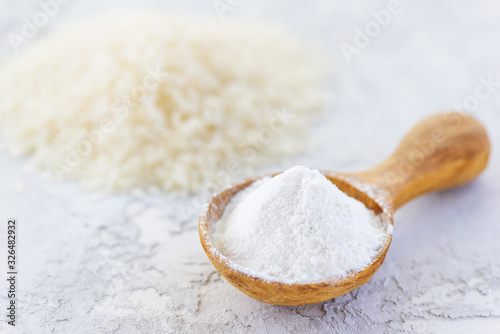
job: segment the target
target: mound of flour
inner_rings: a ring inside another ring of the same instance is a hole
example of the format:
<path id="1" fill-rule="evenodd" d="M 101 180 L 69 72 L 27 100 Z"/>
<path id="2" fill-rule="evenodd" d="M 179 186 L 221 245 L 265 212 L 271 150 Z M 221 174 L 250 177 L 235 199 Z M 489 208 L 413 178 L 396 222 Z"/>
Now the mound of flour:
<path id="1" fill-rule="evenodd" d="M 228 205 L 213 234 L 215 247 L 233 262 L 242 267 L 250 273 L 271 280 L 276 280 L 287 283 L 303 283 L 316 281 L 330 277 L 345 277 L 350 271 L 362 269 L 368 265 L 382 245 L 387 235 L 386 228 L 379 217 L 360 202 L 346 195 L 317 170 L 311 170 L 298 165 L 274 177 L 259 180 L 236 195 Z"/>

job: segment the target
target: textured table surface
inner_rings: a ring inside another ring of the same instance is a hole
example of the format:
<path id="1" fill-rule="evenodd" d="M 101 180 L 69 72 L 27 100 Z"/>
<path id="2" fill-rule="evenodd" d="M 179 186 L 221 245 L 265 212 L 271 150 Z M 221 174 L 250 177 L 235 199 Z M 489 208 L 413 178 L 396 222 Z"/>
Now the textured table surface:
<path id="1" fill-rule="evenodd" d="M 239 292 L 222 279 L 209 262 L 198 242 L 197 217 L 202 198 L 173 199 L 166 195 L 131 195 L 101 196 L 74 183 L 58 183 L 45 180 L 37 173 L 25 170 L 25 161 L 0 153 L 0 206 L 3 221 L 12 216 L 19 219 L 19 240 L 18 325 L 15 332 L 1 317 L 0 332 L 49 333 L 337 333 L 500 333 L 500 157 L 496 150 L 500 137 L 500 82 L 500 7 L 497 2 L 483 0 L 399 1 L 400 11 L 348 62 L 339 47 L 343 42 L 353 44 L 356 26 L 362 29 L 375 18 L 371 13 L 388 7 L 389 1 L 373 1 L 368 5 L 361 1 L 221 1 L 234 5 L 223 17 L 271 20 L 283 24 L 305 38 L 313 38 L 325 45 L 334 60 L 335 70 L 329 85 L 334 101 L 324 121 L 311 134 L 320 145 L 318 151 L 269 168 L 274 170 L 301 163 L 307 166 L 350 171 L 366 168 L 383 160 L 410 127 L 429 114 L 466 103 L 474 116 L 486 124 L 493 146 L 489 167 L 479 179 L 469 185 L 420 198 L 404 206 L 396 213 L 393 241 L 384 265 L 367 284 L 346 295 L 311 306 L 281 307 L 262 304 Z M 3 52 L 10 52 L 6 33 L 21 30 L 23 19 L 41 10 L 38 1 L 8 1 L 0 1 L 0 46 Z M 42 34 L 65 21 L 103 11 L 139 5 L 129 1 L 73 1 L 62 6 Z M 199 1 L 156 1 L 164 7 L 217 16 L 213 0 Z M 2 279 L 0 285 L 0 307 L 6 306 L 6 281 Z M 491 91 L 487 97 L 474 98 L 478 84 Z M 5 252 L 6 228 L 0 228 L 1 252 Z M 144 5 L 155 5 L 154 1 L 140 1 Z M 483 82 L 488 80 L 494 82 L 486 88 Z"/>

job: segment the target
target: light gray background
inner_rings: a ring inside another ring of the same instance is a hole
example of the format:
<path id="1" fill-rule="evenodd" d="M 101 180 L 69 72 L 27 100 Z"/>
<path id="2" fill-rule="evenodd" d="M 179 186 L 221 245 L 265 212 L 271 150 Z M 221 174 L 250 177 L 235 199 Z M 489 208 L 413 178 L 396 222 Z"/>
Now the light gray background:
<path id="1" fill-rule="evenodd" d="M 500 138 L 500 86 L 488 98 L 482 100 L 472 114 L 486 124 L 493 147 L 489 169 L 473 184 L 417 199 L 396 213 L 393 241 L 385 263 L 369 283 L 342 297 L 311 306 L 283 307 L 262 304 L 237 291 L 216 272 L 201 249 L 197 233 L 197 207 L 192 198 L 180 200 L 161 195 L 141 197 L 129 195 L 105 196 L 81 188 L 78 184 L 46 181 L 38 173 L 25 170 L 25 161 L 0 153 L 0 204 L 2 221 L 17 216 L 20 226 L 19 322 L 15 332 L 34 333 L 161 333 L 165 332 L 202 333 L 314 333 L 318 332 L 361 333 L 500 333 L 500 158 L 495 150 Z M 336 69 L 329 86 L 334 101 L 325 120 L 313 130 L 312 136 L 322 145 L 317 152 L 291 160 L 285 166 L 301 165 L 350 171 L 369 167 L 385 158 L 408 129 L 425 116 L 461 103 L 474 92 L 482 77 L 492 76 L 500 82 L 500 5 L 495 1 L 440 0 L 401 1 L 402 10 L 348 65 L 339 48 L 341 42 L 352 43 L 355 27 L 362 27 L 372 19 L 370 11 L 386 8 L 388 1 L 282 1 L 244 0 L 226 17 L 268 20 L 284 24 L 301 36 L 320 41 L 331 54 Z M 37 1 L 0 1 L 0 48 L 4 54 L 11 51 L 5 34 L 21 30 L 23 19 L 41 10 Z M 74 0 L 63 6 L 42 34 L 65 21 L 103 11 L 140 5 L 131 1 Z M 212 1 L 141 1 L 142 6 L 154 5 L 216 16 Z M 6 305 L 6 281 L 0 278 L 0 305 Z M 4 226 L 0 231 L 0 255 L 5 251 L 6 230 Z M 0 332 L 14 332 L 1 316 Z M 275 171 L 284 165 L 269 166 Z"/>

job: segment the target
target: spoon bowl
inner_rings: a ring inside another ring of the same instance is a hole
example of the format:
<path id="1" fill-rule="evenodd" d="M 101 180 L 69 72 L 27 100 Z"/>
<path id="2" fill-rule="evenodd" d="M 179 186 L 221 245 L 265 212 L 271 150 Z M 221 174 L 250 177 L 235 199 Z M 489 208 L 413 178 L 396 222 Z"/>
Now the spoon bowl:
<path id="1" fill-rule="evenodd" d="M 350 273 L 348 277 L 343 278 L 331 277 L 319 282 L 304 284 L 285 284 L 278 281 L 270 281 L 257 276 L 252 276 L 218 251 L 212 241 L 211 232 L 221 217 L 225 208 L 234 195 L 262 177 L 278 175 L 277 173 L 248 179 L 223 190 L 213 196 L 201 214 L 199 222 L 199 229 L 200 237 L 203 247 L 211 262 L 227 281 L 237 288 L 251 297 L 265 303 L 280 305 L 300 305 L 311 304 L 330 299 L 344 294 L 366 283 L 380 267 L 384 260 L 392 238 L 392 234 L 388 234 L 384 243 L 373 259 L 370 265 L 362 270 Z M 383 210 L 372 198 L 340 179 L 327 172 L 321 171 L 330 181 L 338 186 L 341 191 L 359 200 L 380 215 L 383 221 L 388 224 L 393 224 L 392 212 Z"/>
<path id="2" fill-rule="evenodd" d="M 434 116 L 420 123 L 406 136 L 391 157 L 373 169 L 358 173 L 338 173 L 330 171 L 320 170 L 323 175 L 345 193 L 361 202 L 380 216 L 383 222 L 393 225 L 393 212 L 402 205 L 412 199 L 426 193 L 443 189 L 469 182 L 480 174 L 487 164 L 490 148 L 488 137 L 482 125 L 472 117 L 459 113 L 447 113 Z M 388 233 L 385 241 L 368 266 L 361 270 L 349 273 L 346 277 L 327 277 L 321 281 L 304 284 L 288 284 L 252 275 L 246 270 L 233 262 L 217 250 L 212 241 L 212 232 L 223 214 L 226 207 L 234 195 L 257 180 L 267 175 L 247 179 L 224 189 L 213 195 L 204 208 L 199 219 L 199 234 L 202 246 L 213 265 L 229 283 L 256 300 L 274 305 L 303 305 L 316 303 L 340 296 L 366 283 L 382 265 L 392 239 L 392 233 Z"/>

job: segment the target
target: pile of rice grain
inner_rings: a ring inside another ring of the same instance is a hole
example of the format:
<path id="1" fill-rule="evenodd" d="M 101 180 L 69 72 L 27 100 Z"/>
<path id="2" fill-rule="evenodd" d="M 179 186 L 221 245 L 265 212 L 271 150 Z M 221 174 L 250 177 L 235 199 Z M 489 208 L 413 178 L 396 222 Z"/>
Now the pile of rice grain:
<path id="1" fill-rule="evenodd" d="M 4 147 L 16 155 L 28 155 L 33 163 L 59 179 L 71 178 L 80 180 L 87 186 L 113 191 L 153 187 L 197 193 L 221 174 L 233 176 L 250 167 L 258 167 L 274 159 L 296 153 L 304 149 L 306 131 L 324 106 L 325 96 L 321 86 L 325 77 L 326 62 L 324 58 L 280 28 L 268 25 L 221 21 L 168 13 L 141 12 L 102 17 L 63 28 L 27 45 L 22 51 L 3 62 L 0 68 L 0 131 Z"/>

